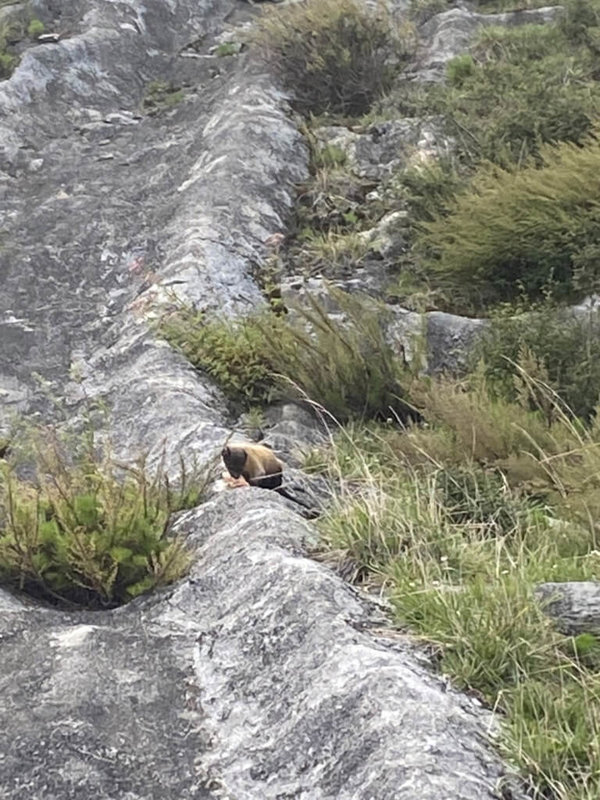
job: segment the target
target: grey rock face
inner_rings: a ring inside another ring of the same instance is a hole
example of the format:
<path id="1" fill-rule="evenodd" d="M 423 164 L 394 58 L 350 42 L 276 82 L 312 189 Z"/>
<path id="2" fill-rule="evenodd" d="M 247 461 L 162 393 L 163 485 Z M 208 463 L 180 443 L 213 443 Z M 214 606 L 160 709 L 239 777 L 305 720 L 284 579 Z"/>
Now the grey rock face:
<path id="1" fill-rule="evenodd" d="M 119 611 L 69 615 L 25 605 L 0 594 L 0 690 L 0 749 L 3 798 L 17 800 L 26 791 L 32 797 L 130 800 L 226 797 L 247 800 L 295 797 L 310 800 L 388 800 L 497 800 L 504 769 L 482 734 L 490 716 L 474 701 L 447 688 L 443 680 L 434 677 L 410 641 L 378 629 L 386 623 L 378 611 L 325 567 L 303 556 L 304 549 L 313 539 L 313 531 L 271 493 L 252 489 L 232 491 L 179 519 L 175 528 L 199 549 L 197 562 L 189 578 L 160 597 L 137 601 Z"/>
<path id="2" fill-rule="evenodd" d="M 536 596 L 543 605 L 544 612 L 555 620 L 560 630 L 564 633 L 570 635 L 576 635 L 588 632 L 600 635 L 600 582 L 583 582 L 549 583 L 542 584 L 536 588 Z"/>
<path id="3" fill-rule="evenodd" d="M 47 393 L 75 408 L 85 398 L 101 398 L 114 408 L 114 437 L 124 455 L 148 448 L 156 455 L 166 442 L 175 464 L 179 451 L 207 453 L 225 438 L 225 404 L 220 395 L 149 331 L 148 320 L 158 304 L 179 298 L 226 315 L 263 302 L 251 271 L 264 255 L 263 241 L 282 228 L 293 201 L 295 183 L 305 176 L 307 156 L 299 134 L 289 118 L 285 99 L 247 58 L 223 59 L 208 55 L 214 36 L 237 7 L 233 0 L 177 0 L 171 3 L 74 4 L 57 19 L 74 33 L 55 46 L 32 46 L 11 78 L 0 85 L 0 144 L 6 200 L 3 209 L 3 247 L 0 256 L 0 317 L 11 329 L 0 343 L 0 374 L 3 386 L 19 386 L 30 407 L 48 413 Z M 140 112 L 143 97 L 153 79 L 185 87 L 179 105 L 149 117 Z M 200 51 L 191 57 L 185 45 L 201 39 Z"/>
<path id="4" fill-rule="evenodd" d="M 176 297 L 228 315 L 263 302 L 251 270 L 264 257 L 266 239 L 285 228 L 296 182 L 306 177 L 307 154 L 281 94 L 247 56 L 217 60 L 209 50 L 239 9 L 234 0 L 76 0 L 70 3 L 36 0 L 36 12 L 62 35 L 58 43 L 30 46 L 12 78 L 0 85 L 0 179 L 2 187 L 0 270 L 0 385 L 5 405 L 50 414 L 46 390 L 74 417 L 86 398 L 101 398 L 111 406 L 114 445 L 126 457 L 147 448 L 156 459 L 166 445 L 173 469 L 179 452 L 209 458 L 230 431 L 223 399 L 211 384 L 155 336 L 150 326 L 158 304 Z M 304 557 L 315 532 L 274 493 L 251 489 L 233 491 L 178 519 L 175 527 L 199 549 L 191 576 L 166 592 L 113 612 L 68 614 L 27 604 L 0 593 L 0 787 L 6 799 L 182 800 L 189 798 L 352 800 L 494 800 L 505 769 L 485 736 L 491 718 L 473 701 L 447 688 L 409 642 L 372 631 L 383 622 L 359 596 L 326 568 Z M 149 82 L 159 80 L 183 88 L 182 101 L 149 117 L 142 108 Z M 297 414 L 282 415 L 272 430 L 282 445 L 308 427 Z"/>
<path id="5" fill-rule="evenodd" d="M 396 307 L 393 310 L 394 318 L 388 329 L 388 336 L 394 346 L 401 347 L 408 361 L 412 362 L 417 356 L 420 360 L 420 368 L 428 374 L 459 373 L 465 368 L 475 345 L 489 323 L 485 320 L 467 318 L 442 312 L 434 311 L 423 314 Z"/>

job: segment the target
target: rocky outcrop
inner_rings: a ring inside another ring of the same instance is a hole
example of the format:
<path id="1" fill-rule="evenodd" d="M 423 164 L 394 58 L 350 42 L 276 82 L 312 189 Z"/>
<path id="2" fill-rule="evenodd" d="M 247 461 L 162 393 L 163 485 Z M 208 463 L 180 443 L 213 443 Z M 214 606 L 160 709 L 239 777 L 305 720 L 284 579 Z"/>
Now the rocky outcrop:
<path id="1" fill-rule="evenodd" d="M 181 453 L 209 459 L 230 429 L 223 399 L 211 384 L 154 335 L 151 324 L 158 305 L 175 297 L 228 315 L 263 302 L 251 270 L 264 257 L 266 239 L 284 228 L 297 182 L 307 175 L 307 154 L 284 97 L 247 53 L 220 59 L 214 46 L 225 27 L 247 19 L 248 4 L 227 0 L 34 1 L 36 14 L 61 35 L 56 42 L 28 46 L 12 78 L 0 85 L 0 178 L 3 189 L 0 314 L 0 427 L 8 424 L 13 409 L 54 417 L 55 400 L 69 420 L 92 398 L 110 407 L 114 446 L 127 458 L 146 448 L 156 458 L 165 446 L 172 466 Z M 305 557 L 314 531 L 277 496 L 258 490 L 230 492 L 179 518 L 174 527 L 198 549 L 191 576 L 168 591 L 112 612 L 65 614 L 0 594 L 0 783 L 5 797 L 140 799 L 231 798 L 236 800 L 305 799 L 491 800 L 511 796 L 502 765 L 486 735 L 492 719 L 472 700 L 451 690 L 424 662 L 421 651 L 404 638 L 374 629 L 384 624 L 368 602 L 324 567 Z M 281 450 L 311 427 L 293 412 L 282 412 L 270 435 Z M 172 102 L 147 114 L 142 103 L 152 82 L 173 87 Z"/>
<path id="2" fill-rule="evenodd" d="M 538 586 L 536 590 L 536 597 L 542 605 L 544 612 L 556 621 L 558 627 L 564 634 L 577 636 L 582 633 L 592 633 L 600 636 L 600 582 L 588 581 L 579 582 L 553 583 L 545 583 Z"/>
<path id="3" fill-rule="evenodd" d="M 84 796 L 114 800 L 202 798 L 340 800 L 382 798 L 401 800 L 497 800 L 510 795 L 510 780 L 483 733 L 491 718 L 478 702 L 452 690 L 441 677 L 434 677 L 420 652 L 407 638 L 385 629 L 385 619 L 376 607 L 321 564 L 307 559 L 303 553 L 313 540 L 313 531 L 272 494 L 256 489 L 230 492 L 179 518 L 174 527 L 197 549 L 196 563 L 188 579 L 161 596 L 137 601 L 117 611 L 69 615 L 25 605 L 1 594 L 0 651 L 0 744 L 3 797 L 12 800 L 23 796 L 67 798 Z"/>
<path id="4" fill-rule="evenodd" d="M 445 155 L 451 150 L 451 143 L 445 136 L 439 119 L 434 117 L 422 119 L 410 118 L 384 121 L 371 125 L 366 132 L 356 132 L 341 126 L 332 126 L 317 128 L 314 132 L 317 142 L 324 146 L 335 147 L 345 155 L 347 168 L 359 177 L 379 181 L 399 170 L 415 164 Z"/>
<path id="5" fill-rule="evenodd" d="M 562 6 L 546 7 L 494 14 L 482 14 L 463 8 L 452 8 L 433 17 L 421 26 L 419 47 L 416 60 L 411 72 L 411 77 L 416 80 L 437 82 L 443 80 L 447 62 L 467 50 L 474 34 L 483 27 L 494 26 L 515 26 L 527 24 L 538 24 L 549 22 L 562 12 Z"/>

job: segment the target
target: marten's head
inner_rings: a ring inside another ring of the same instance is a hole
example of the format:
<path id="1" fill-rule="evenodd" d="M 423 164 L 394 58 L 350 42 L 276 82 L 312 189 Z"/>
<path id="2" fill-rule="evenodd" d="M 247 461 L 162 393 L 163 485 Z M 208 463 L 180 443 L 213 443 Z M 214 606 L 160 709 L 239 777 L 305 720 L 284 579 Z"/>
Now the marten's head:
<path id="1" fill-rule="evenodd" d="M 227 446 L 223 448 L 221 455 L 224 463 L 228 471 L 233 478 L 238 479 L 242 474 L 247 458 L 247 453 L 245 449 L 240 447 L 231 447 Z"/>

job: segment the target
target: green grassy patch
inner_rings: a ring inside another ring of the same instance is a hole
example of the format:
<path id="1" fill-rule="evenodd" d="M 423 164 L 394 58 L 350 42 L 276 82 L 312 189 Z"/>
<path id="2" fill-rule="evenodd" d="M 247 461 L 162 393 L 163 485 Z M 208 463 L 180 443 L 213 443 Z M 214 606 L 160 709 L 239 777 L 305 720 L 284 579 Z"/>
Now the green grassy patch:
<path id="1" fill-rule="evenodd" d="M 147 87 L 142 102 L 142 107 L 145 113 L 150 115 L 171 109 L 178 105 L 184 99 L 184 91 L 170 83 L 162 81 L 151 81 Z"/>
<path id="2" fill-rule="evenodd" d="M 599 530 L 596 495 L 600 486 L 600 440 L 597 428 L 586 429 L 559 408 L 550 422 L 527 406 L 497 400 L 480 378 L 475 384 L 423 383 L 411 395 L 429 424 L 401 432 L 387 425 L 350 426 L 341 431 L 332 450 L 313 452 L 307 465 L 346 481 L 351 490 L 334 501 L 334 508 L 319 521 L 329 560 L 335 559 L 358 580 L 383 584 L 392 603 L 395 622 L 430 642 L 439 655 L 441 668 L 461 687 L 473 691 L 503 716 L 500 746 L 505 757 L 521 769 L 534 797 L 558 800 L 593 800 L 600 792 L 600 673 L 595 636 L 574 639 L 558 633 L 533 596 L 534 586 L 543 581 L 592 580 L 600 579 Z"/>
<path id="3" fill-rule="evenodd" d="M 304 401 L 344 421 L 352 418 L 405 417 L 413 413 L 406 401 L 406 388 L 412 379 L 410 372 L 387 341 L 385 326 L 387 316 L 385 308 L 375 303 L 365 303 L 363 298 L 330 289 L 330 302 L 335 304 L 344 322 L 333 320 L 322 302 L 309 298 L 306 305 L 296 307 L 287 317 L 266 313 L 230 321 L 182 308 L 164 317 L 160 325 L 161 334 L 197 367 L 212 377 L 232 403 L 237 412 L 285 396 Z"/>
<path id="4" fill-rule="evenodd" d="M 565 14 L 553 23 L 484 28 L 475 38 L 468 52 L 457 56 L 448 63 L 446 85 L 402 85 L 399 90 L 380 104 L 379 112 L 387 116 L 438 114 L 445 120 L 447 133 L 456 140 L 462 158 L 473 166 L 486 159 L 503 166 L 526 163 L 528 159 L 537 157 L 540 145 L 565 141 L 581 142 L 592 130 L 600 110 L 600 73 L 597 66 L 600 41 L 599 13 L 600 5 L 597 0 L 575 0 L 566 4 Z"/>

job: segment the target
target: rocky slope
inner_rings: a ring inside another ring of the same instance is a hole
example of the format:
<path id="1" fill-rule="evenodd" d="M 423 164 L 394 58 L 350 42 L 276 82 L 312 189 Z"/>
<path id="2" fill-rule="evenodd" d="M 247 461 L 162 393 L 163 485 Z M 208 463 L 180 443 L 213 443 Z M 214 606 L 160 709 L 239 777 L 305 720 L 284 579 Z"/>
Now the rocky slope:
<path id="1" fill-rule="evenodd" d="M 281 93 L 249 56 L 219 58 L 210 52 L 222 30 L 247 20 L 248 5 L 228 0 L 126 0 L 122 2 L 35 0 L 36 15 L 62 35 L 58 43 L 30 45 L 11 79 L 0 84 L 2 223 L 0 318 L 0 421 L 6 426 L 13 411 L 51 415 L 55 398 L 73 415 L 84 398 L 104 397 L 111 409 L 114 438 L 123 454 L 131 456 L 143 448 L 159 453 L 165 441 L 173 461 L 180 452 L 210 455 L 229 431 L 219 392 L 151 333 L 149 324 L 156 302 L 174 295 L 229 314 L 263 302 L 251 271 L 264 255 L 264 240 L 285 227 L 296 183 L 306 175 L 307 153 Z M 69 615 L 1 595 L 0 650 L 0 785 L 3 797 L 177 798 L 395 798 L 409 800 L 517 797 L 506 787 L 505 769 L 487 738 L 491 720 L 476 702 L 449 689 L 404 638 L 373 629 L 384 624 L 374 607 L 325 568 L 305 557 L 312 530 L 276 497 L 256 490 L 223 496 L 180 518 L 176 525 L 199 549 L 190 578 L 161 596 L 139 601 L 115 612 Z M 153 80 L 184 90 L 181 101 L 150 116 L 141 109 Z"/>

